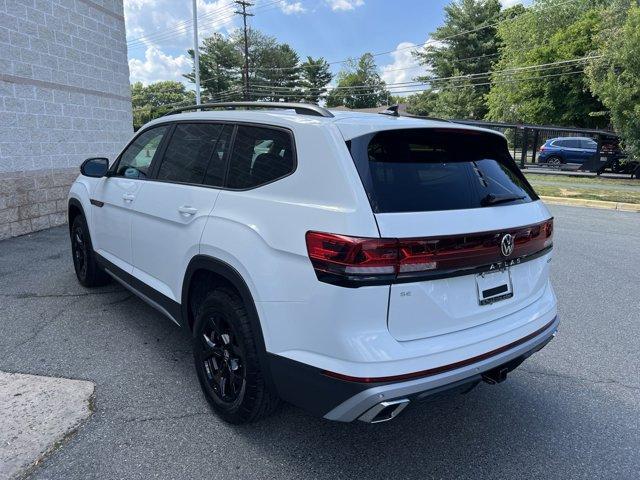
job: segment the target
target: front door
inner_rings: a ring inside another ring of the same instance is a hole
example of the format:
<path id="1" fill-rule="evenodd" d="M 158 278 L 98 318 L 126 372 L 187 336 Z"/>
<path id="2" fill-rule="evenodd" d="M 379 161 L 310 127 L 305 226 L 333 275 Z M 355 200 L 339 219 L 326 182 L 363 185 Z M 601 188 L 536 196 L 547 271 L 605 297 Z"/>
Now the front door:
<path id="1" fill-rule="evenodd" d="M 153 160 L 168 129 L 167 125 L 146 130 L 136 137 L 125 149 L 109 172 L 108 176 L 102 178 L 95 191 L 92 201 L 93 247 L 96 252 L 115 265 L 128 273 L 132 273 L 131 222 L 131 212 L 141 188 L 150 172 Z"/>
<path id="2" fill-rule="evenodd" d="M 145 182 L 133 206 L 132 241 L 134 270 L 133 275 L 174 302 L 180 303 L 183 276 L 190 259 L 198 254 L 200 239 L 206 223 L 214 206 L 224 179 L 226 161 L 225 157 L 233 126 L 214 123 L 178 123 L 172 133 L 162 159 L 154 170 L 153 181 Z"/>

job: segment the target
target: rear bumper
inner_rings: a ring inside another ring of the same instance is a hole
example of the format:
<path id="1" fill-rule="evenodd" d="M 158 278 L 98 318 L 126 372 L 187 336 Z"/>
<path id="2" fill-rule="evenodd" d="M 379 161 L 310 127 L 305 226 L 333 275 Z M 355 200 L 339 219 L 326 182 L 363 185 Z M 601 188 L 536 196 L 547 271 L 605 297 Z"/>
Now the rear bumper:
<path id="1" fill-rule="evenodd" d="M 329 420 L 348 422 L 358 419 L 382 402 L 392 402 L 407 399 L 413 402 L 447 390 L 467 387 L 481 380 L 483 374 L 498 369 L 511 371 L 527 358 L 545 346 L 556 334 L 559 321 L 557 315 L 550 323 L 534 334 L 502 349 L 453 365 L 442 367 L 433 371 L 418 372 L 420 377 L 404 381 L 384 381 L 377 383 L 363 383 L 330 377 L 323 374 L 321 370 L 275 355 L 271 356 L 271 369 L 278 392 L 283 399 L 325 418 Z"/>

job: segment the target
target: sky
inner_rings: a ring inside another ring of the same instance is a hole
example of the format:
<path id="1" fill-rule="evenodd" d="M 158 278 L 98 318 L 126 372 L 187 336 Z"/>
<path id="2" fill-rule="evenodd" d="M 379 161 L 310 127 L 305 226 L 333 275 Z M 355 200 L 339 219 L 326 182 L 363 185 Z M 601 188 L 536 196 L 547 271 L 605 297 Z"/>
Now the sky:
<path id="1" fill-rule="evenodd" d="M 451 0 L 251 0 L 255 5 L 249 9 L 255 15 L 249 19 L 249 26 L 271 35 L 295 49 L 303 60 L 306 56 L 323 57 L 332 64 L 333 73 L 337 73 L 343 65 L 341 61 L 370 52 L 376 54 L 375 58 L 383 79 L 389 84 L 410 81 L 424 73 L 424 68 L 417 63 L 412 54 L 413 46 L 429 41 L 429 34 L 443 23 L 444 7 Z M 190 85 L 181 75 L 191 71 L 192 63 L 186 52 L 193 44 L 192 17 L 192 0 L 124 0 L 131 81 L 147 84 L 162 80 L 178 80 Z M 241 17 L 232 13 L 237 9 L 231 0 L 197 0 L 199 35 L 201 39 L 216 31 L 225 35 L 241 26 Z M 504 6 L 514 5 L 520 0 L 501 0 Z"/>

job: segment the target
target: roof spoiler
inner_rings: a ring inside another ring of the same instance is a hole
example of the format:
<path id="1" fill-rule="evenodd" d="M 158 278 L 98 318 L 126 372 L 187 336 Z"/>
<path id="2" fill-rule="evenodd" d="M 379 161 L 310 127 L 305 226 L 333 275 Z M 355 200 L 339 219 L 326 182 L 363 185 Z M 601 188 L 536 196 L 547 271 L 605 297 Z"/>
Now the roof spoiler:
<path id="1" fill-rule="evenodd" d="M 400 105 L 397 104 L 389 106 L 388 105 L 387 109 L 378 113 L 381 114 L 390 116 L 399 117 L 400 116 L 399 111 L 399 106 Z"/>

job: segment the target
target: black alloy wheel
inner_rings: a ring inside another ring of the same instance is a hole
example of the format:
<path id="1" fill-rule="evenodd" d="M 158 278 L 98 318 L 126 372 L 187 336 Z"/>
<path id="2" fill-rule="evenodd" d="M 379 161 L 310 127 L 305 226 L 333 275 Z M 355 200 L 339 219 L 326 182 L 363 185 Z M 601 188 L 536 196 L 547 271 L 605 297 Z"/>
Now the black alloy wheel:
<path id="1" fill-rule="evenodd" d="M 81 282 L 82 281 L 86 280 L 88 265 L 88 254 L 87 243 L 83 227 L 81 224 L 77 223 L 74 225 L 71 237 L 73 261 L 76 274 Z"/>
<path id="2" fill-rule="evenodd" d="M 196 372 L 205 398 L 214 412 L 224 421 L 234 424 L 240 424 L 256 421 L 269 415 L 276 410 L 280 402 L 278 395 L 270 385 L 261 368 L 257 338 L 247 307 L 238 292 L 226 287 L 214 287 L 199 300 L 194 308 L 193 349 Z"/>
<path id="3" fill-rule="evenodd" d="M 222 405 L 232 407 L 242 400 L 246 387 L 246 378 L 244 354 L 238 343 L 236 335 L 231 325 L 220 312 L 213 312 L 208 315 L 200 333 L 200 351 L 198 356 L 204 370 L 208 387 L 213 393 L 212 397 Z"/>
<path id="4" fill-rule="evenodd" d="M 110 277 L 101 269 L 96 260 L 92 245 L 92 243 L 86 221 L 84 215 L 77 215 L 73 220 L 70 232 L 71 248 L 74 268 L 78 281 L 85 287 L 95 287 L 104 285 L 110 282 Z"/>

